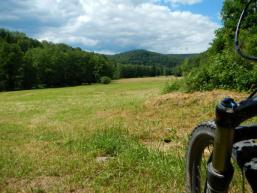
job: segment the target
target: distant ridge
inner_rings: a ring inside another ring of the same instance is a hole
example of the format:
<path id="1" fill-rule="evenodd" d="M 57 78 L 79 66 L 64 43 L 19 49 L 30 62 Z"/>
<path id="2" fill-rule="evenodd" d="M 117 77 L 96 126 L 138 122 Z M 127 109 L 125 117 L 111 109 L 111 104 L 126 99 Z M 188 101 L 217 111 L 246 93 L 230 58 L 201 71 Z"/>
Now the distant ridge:
<path id="1" fill-rule="evenodd" d="M 182 63 L 183 62 L 185 58 L 190 58 L 199 54 L 161 54 L 156 52 L 148 51 L 149 50 L 137 49 L 139 50 L 134 50 L 117 54 L 113 55 L 107 55 L 107 57 L 111 60 L 121 64 L 126 64 L 145 65 L 149 66 L 156 65 L 160 65 L 168 67 L 173 67 L 178 65 Z"/>

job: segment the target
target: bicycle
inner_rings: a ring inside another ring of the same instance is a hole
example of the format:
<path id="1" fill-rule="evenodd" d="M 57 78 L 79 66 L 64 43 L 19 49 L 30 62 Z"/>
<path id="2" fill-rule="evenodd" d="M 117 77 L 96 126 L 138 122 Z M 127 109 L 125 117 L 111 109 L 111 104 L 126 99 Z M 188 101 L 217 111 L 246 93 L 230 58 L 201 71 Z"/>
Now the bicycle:
<path id="1" fill-rule="evenodd" d="M 231 98 L 224 98 L 216 107 L 216 112 L 215 121 L 202 123 L 194 129 L 190 136 L 186 158 L 186 180 L 187 192 L 192 193 L 227 193 L 229 190 L 229 186 L 233 177 L 234 169 L 231 161 L 233 160 L 239 166 L 251 187 L 253 192 L 257 193 L 257 139 L 257 125 L 245 126 L 240 126 L 241 123 L 253 117 L 257 116 L 257 88 L 248 98 L 237 103 Z M 244 9 L 243 10 L 237 25 L 235 36 L 235 47 L 238 53 L 243 57 L 247 59 L 257 61 L 257 57 L 253 56 L 249 56 L 240 49 L 238 39 L 242 20 L 245 18 L 250 5 L 255 0 L 249 0 Z"/>

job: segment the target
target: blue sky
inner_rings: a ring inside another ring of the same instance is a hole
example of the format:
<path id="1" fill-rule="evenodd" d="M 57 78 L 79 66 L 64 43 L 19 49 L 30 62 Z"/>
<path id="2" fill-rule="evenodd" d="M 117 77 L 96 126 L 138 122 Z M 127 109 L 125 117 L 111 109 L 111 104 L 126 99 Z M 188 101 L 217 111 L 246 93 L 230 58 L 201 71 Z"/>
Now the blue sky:
<path id="1" fill-rule="evenodd" d="M 145 49 L 162 53 L 195 53 L 205 51 L 208 47 L 214 36 L 214 31 L 222 25 L 219 17 L 219 13 L 222 7 L 223 0 L 121 0 L 19 0 L 6 0 L 0 2 L 0 27 L 24 32 L 31 37 L 41 40 L 46 40 L 58 43 L 66 43 L 74 47 L 80 47 L 85 50 L 111 54 L 126 51 L 133 49 Z"/>
<path id="2" fill-rule="evenodd" d="M 223 0 L 204 0 L 200 3 L 191 5 L 185 5 L 181 6 L 181 10 L 186 10 L 190 11 L 194 13 L 197 13 L 208 16 L 209 17 L 215 22 L 221 24 L 220 17 L 220 12 L 222 8 L 223 2 Z"/>

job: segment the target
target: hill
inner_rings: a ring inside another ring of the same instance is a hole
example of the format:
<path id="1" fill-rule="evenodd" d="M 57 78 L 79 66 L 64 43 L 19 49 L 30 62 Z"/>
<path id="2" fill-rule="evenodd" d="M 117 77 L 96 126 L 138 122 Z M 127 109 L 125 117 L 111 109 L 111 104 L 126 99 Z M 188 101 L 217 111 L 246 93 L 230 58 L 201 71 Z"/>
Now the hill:
<path id="1" fill-rule="evenodd" d="M 193 56 L 199 55 L 197 54 L 162 54 L 145 50 L 133 50 L 131 51 L 125 52 L 113 55 L 108 55 L 107 57 L 111 60 L 117 62 L 115 63 L 126 64 L 144 65 L 151 66 L 156 65 L 160 65 L 168 67 L 173 67 L 178 65 L 182 63 L 183 62 L 185 58 L 190 58 Z"/>

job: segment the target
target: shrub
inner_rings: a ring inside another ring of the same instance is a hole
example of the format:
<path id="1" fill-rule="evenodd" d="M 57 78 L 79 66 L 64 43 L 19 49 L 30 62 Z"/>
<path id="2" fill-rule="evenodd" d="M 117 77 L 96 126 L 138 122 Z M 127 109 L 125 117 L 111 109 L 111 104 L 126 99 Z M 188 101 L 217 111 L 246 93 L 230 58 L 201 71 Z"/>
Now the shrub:
<path id="1" fill-rule="evenodd" d="M 179 79 L 169 81 L 168 83 L 167 81 L 162 92 L 164 93 L 168 93 L 174 91 L 180 91 L 185 92 L 189 90 L 186 87 L 185 80 L 183 78 L 179 78 Z"/>
<path id="2" fill-rule="evenodd" d="M 209 90 L 217 88 L 228 89 L 245 90 L 249 90 L 256 83 L 257 79 L 256 75 L 256 71 L 251 64 L 244 62 L 240 59 L 236 57 L 227 50 L 221 53 L 211 57 L 209 61 L 205 64 L 203 64 L 199 67 L 193 70 L 188 74 L 186 75 L 185 80 L 186 84 L 186 88 L 191 91 L 200 90 Z"/>
<path id="3" fill-rule="evenodd" d="M 104 76 L 100 78 L 100 83 L 104 84 L 108 84 L 111 83 L 111 78 L 107 77 L 108 76 Z"/>

